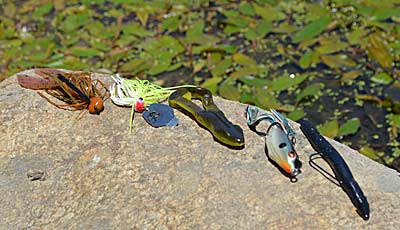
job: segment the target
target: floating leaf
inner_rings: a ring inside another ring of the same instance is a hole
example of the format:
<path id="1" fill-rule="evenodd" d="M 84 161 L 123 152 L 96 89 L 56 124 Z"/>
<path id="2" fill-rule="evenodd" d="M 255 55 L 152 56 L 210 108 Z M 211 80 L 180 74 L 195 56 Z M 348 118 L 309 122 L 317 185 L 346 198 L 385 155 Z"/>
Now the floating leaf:
<path id="1" fill-rule="evenodd" d="M 201 60 L 199 61 L 193 65 L 193 73 L 196 73 L 203 69 L 206 65 L 208 63 L 204 60 Z"/>
<path id="2" fill-rule="evenodd" d="M 184 51 L 185 49 L 182 45 L 178 40 L 171 36 L 169 36 L 165 35 L 161 37 L 157 45 L 159 47 L 163 49 L 169 49 L 169 52 L 172 52 L 174 55 Z"/>
<path id="3" fill-rule="evenodd" d="M 288 118 L 294 121 L 297 121 L 304 117 L 305 117 L 306 113 L 305 112 L 302 108 L 299 108 L 295 110 L 287 115 Z"/>
<path id="4" fill-rule="evenodd" d="M 209 78 L 202 83 L 201 86 L 208 89 L 214 94 L 216 94 L 218 89 L 218 85 L 222 80 L 224 78 L 220 77 L 212 77 L 214 78 Z"/>
<path id="5" fill-rule="evenodd" d="M 347 67 L 352 67 L 356 65 L 356 63 L 346 55 L 321 55 L 320 58 L 322 62 L 330 67 L 336 69 L 334 68 Z"/>
<path id="6" fill-rule="evenodd" d="M 249 20 L 248 18 L 241 15 L 240 14 L 238 11 L 232 10 L 225 10 L 223 9 L 219 11 L 227 17 L 227 18 L 225 21 L 226 23 L 234 26 L 240 28 L 244 28 L 249 24 Z"/>
<path id="7" fill-rule="evenodd" d="M 46 3 L 48 4 L 44 4 L 39 7 L 35 8 L 33 15 L 33 16 L 37 18 L 40 17 L 41 17 L 49 13 L 50 13 L 50 12 L 53 8 L 53 4 L 51 3 Z"/>
<path id="8" fill-rule="evenodd" d="M 4 7 L 2 11 L 6 17 L 12 18 L 16 15 L 17 9 L 14 3 L 12 2 L 14 1 L 8 1 L 6 5 L 4 6 L 5 5 L 1 6 Z M 3 4 L 5 4 L 4 2 Z"/>
<path id="9" fill-rule="evenodd" d="M 369 20 L 375 20 L 380 21 L 394 17 L 398 17 L 400 14 L 400 8 L 398 7 L 394 7 L 392 8 L 385 8 L 377 9 L 373 10 L 370 16 Z"/>
<path id="10" fill-rule="evenodd" d="M 127 72 L 137 72 L 143 70 L 146 65 L 146 60 L 142 59 L 133 59 L 124 64 L 120 67 L 122 71 Z"/>
<path id="11" fill-rule="evenodd" d="M 184 66 L 184 63 L 180 62 L 170 65 L 166 71 L 173 71 L 178 69 L 183 66 Z"/>
<path id="12" fill-rule="evenodd" d="M 276 27 L 272 28 L 272 32 L 276 33 L 280 33 L 289 34 L 294 32 L 298 30 L 297 26 L 291 25 L 287 22 L 282 22 L 284 23 L 280 23 L 278 27 Z"/>
<path id="13" fill-rule="evenodd" d="M 288 76 L 286 76 L 280 77 L 274 80 L 271 85 L 270 89 L 274 91 L 279 91 L 287 89 L 293 86 L 297 85 L 301 83 L 308 78 L 308 75 L 299 75 L 294 77 L 293 78 Z"/>
<path id="14" fill-rule="evenodd" d="M 152 36 L 154 33 L 145 29 L 140 25 L 136 23 L 129 23 L 122 26 L 121 31 L 122 31 L 124 35 L 135 35 L 142 38 L 148 36 Z"/>
<path id="15" fill-rule="evenodd" d="M 252 5 L 246 2 L 241 2 L 239 5 L 239 11 L 244 14 L 249 16 L 253 16 L 255 15 L 255 11 L 252 6 Z"/>
<path id="16" fill-rule="evenodd" d="M 253 7 L 257 15 L 261 16 L 264 19 L 271 22 L 273 21 L 277 21 L 285 18 L 287 16 L 277 7 L 272 7 L 266 4 L 267 5 L 263 5 L 253 4 Z"/>
<path id="17" fill-rule="evenodd" d="M 362 71 L 358 70 L 354 70 L 344 73 L 340 80 L 342 81 L 340 82 L 344 82 L 356 79 L 357 78 L 361 75 L 362 75 Z"/>
<path id="18" fill-rule="evenodd" d="M 333 138 L 337 136 L 339 132 L 339 127 L 338 122 L 335 118 L 335 120 L 328 121 L 321 125 L 320 125 L 317 127 L 319 131 L 320 132 L 324 135 L 330 138 Z"/>
<path id="19" fill-rule="evenodd" d="M 350 44 L 352 45 L 359 44 L 361 40 L 362 42 L 362 38 L 366 33 L 367 31 L 364 29 L 358 29 L 353 31 L 347 35 L 347 39 L 348 39 Z"/>
<path id="20" fill-rule="evenodd" d="M 388 73 L 382 72 L 383 73 L 378 73 L 374 75 L 371 79 L 371 81 L 381 84 L 386 84 L 384 85 L 391 83 L 393 79 Z"/>
<path id="21" fill-rule="evenodd" d="M 255 66 L 247 66 L 233 72 L 229 75 L 230 77 L 235 79 L 240 78 L 244 76 L 253 75 L 258 75 L 259 73 L 259 68 Z"/>
<path id="22" fill-rule="evenodd" d="M 235 85 L 235 81 L 230 78 L 227 78 L 226 80 L 221 83 L 218 90 L 220 95 L 226 99 L 238 101 L 240 97 L 240 93 Z"/>
<path id="23" fill-rule="evenodd" d="M 67 16 L 61 25 L 61 27 L 60 27 L 63 31 L 68 33 L 73 31 L 86 24 L 90 19 L 87 13 L 79 13 L 77 14 L 72 14 Z"/>
<path id="24" fill-rule="evenodd" d="M 213 52 L 212 53 L 208 53 L 207 57 L 208 67 L 211 70 L 222 60 L 223 56 L 221 53 Z"/>
<path id="25" fill-rule="evenodd" d="M 360 121 L 358 118 L 355 118 L 348 120 L 343 124 L 340 126 L 338 134 L 339 136 L 343 136 L 353 134 L 357 132 L 360 126 Z"/>
<path id="26" fill-rule="evenodd" d="M 367 44 L 367 48 L 369 57 L 376 60 L 383 67 L 387 68 L 391 68 L 392 67 L 393 59 L 386 44 L 384 43 L 382 38 L 376 33 L 368 36 L 368 39 L 369 43 Z"/>
<path id="27" fill-rule="evenodd" d="M 218 63 L 211 71 L 213 77 L 220 76 L 226 73 L 226 71 L 231 65 L 232 61 L 229 57 L 228 59 L 225 59 Z"/>
<path id="28" fill-rule="evenodd" d="M 146 26 L 149 15 L 149 12 L 144 8 L 139 8 L 136 12 L 136 14 L 138 18 L 142 25 L 143 26 L 145 27 Z"/>
<path id="29" fill-rule="evenodd" d="M 242 28 L 241 28 L 238 26 L 229 24 L 225 26 L 224 29 L 224 33 L 225 35 L 229 35 L 233 34 L 238 33 L 240 32 Z"/>
<path id="30" fill-rule="evenodd" d="M 88 22 L 85 26 L 85 29 L 89 31 L 90 34 L 94 36 L 103 35 L 103 33 L 106 29 L 104 25 L 100 22 L 98 21 L 94 21 L 89 23 Z"/>
<path id="31" fill-rule="evenodd" d="M 332 20 L 330 17 L 326 16 L 314 21 L 307 25 L 301 30 L 294 35 L 292 41 L 295 43 L 297 43 L 307 39 L 310 39 L 318 35 L 325 30 L 326 27 L 330 24 Z"/>
<path id="32" fill-rule="evenodd" d="M 255 95 L 256 101 L 255 105 L 261 108 L 266 109 L 275 109 L 279 107 L 280 105 L 279 101 L 275 98 L 275 97 L 270 91 L 265 89 L 261 87 L 258 87 L 257 86 Z"/>
<path id="33" fill-rule="evenodd" d="M 234 59 L 232 60 L 238 64 L 245 66 L 256 66 L 257 64 L 253 59 L 248 56 L 245 55 L 240 53 L 235 53 L 237 54 L 234 54 L 232 58 Z"/>
<path id="34" fill-rule="evenodd" d="M 337 52 L 346 49 L 349 45 L 349 44 L 344 42 L 332 41 L 327 41 L 320 46 L 316 48 L 316 51 L 321 54 L 325 54 Z"/>
<path id="35" fill-rule="evenodd" d="M 322 17 L 329 15 L 329 11 L 327 7 L 323 4 L 307 4 L 306 7 L 307 7 L 306 14 L 307 19 L 312 21 L 317 20 L 318 20 Z"/>
<path id="36" fill-rule="evenodd" d="M 71 48 L 71 53 L 76 56 L 82 57 L 86 57 L 101 56 L 103 54 L 102 52 L 98 50 L 93 48 L 83 47 L 75 47 Z"/>
<path id="37" fill-rule="evenodd" d="M 179 26 L 182 22 L 182 19 L 180 15 L 176 15 L 169 17 L 163 20 L 162 23 L 162 27 L 164 30 L 173 31 L 177 30 Z"/>
<path id="38" fill-rule="evenodd" d="M 376 152 L 376 151 L 371 148 L 367 146 L 363 146 L 363 147 L 359 149 L 359 152 L 365 156 L 366 156 L 371 159 L 373 160 L 377 160 L 379 157 Z"/>
<path id="39" fill-rule="evenodd" d="M 222 45 L 214 46 L 207 45 L 203 46 L 197 46 L 193 48 L 192 53 L 195 54 L 201 54 L 215 52 L 224 53 L 222 54 L 229 53 L 233 53 L 236 51 L 236 47 L 229 45 Z M 220 41 L 218 40 L 214 41 L 216 42 Z M 205 39 L 204 37 L 203 39 Z"/>
<path id="40" fill-rule="evenodd" d="M 255 27 L 250 27 L 248 31 L 245 34 L 247 39 L 250 40 L 257 39 L 261 39 L 265 37 L 272 29 L 273 27 L 271 22 L 266 20 L 259 20 L 258 22 L 257 20 Z"/>
<path id="41" fill-rule="evenodd" d="M 148 73 L 151 75 L 154 75 L 159 74 L 167 70 L 168 70 L 169 66 L 170 66 L 170 62 L 166 61 L 162 61 L 156 60 L 153 63 L 153 64 L 149 69 Z"/>
<path id="42" fill-rule="evenodd" d="M 392 124 L 398 127 L 399 129 L 400 127 L 400 114 L 391 114 Z"/>
<path id="43" fill-rule="evenodd" d="M 254 104 L 256 99 L 254 95 L 254 94 L 247 92 L 242 92 L 239 100 L 240 100 L 241 103 L 250 104 Z"/>
<path id="44" fill-rule="evenodd" d="M 273 28 L 272 31 L 275 33 L 284 33 L 286 34 L 294 32 L 298 30 L 299 29 L 295 26 L 287 23 L 288 22 L 284 22 L 280 24 L 279 25 L 277 28 Z"/>
<path id="45" fill-rule="evenodd" d="M 299 64 L 302 69 L 306 69 L 307 68 L 311 65 L 312 61 L 312 52 L 308 51 L 310 52 L 306 52 L 301 58 L 300 57 Z"/>
<path id="46" fill-rule="evenodd" d="M 317 96 L 317 95 L 322 92 L 320 91 L 324 88 L 324 84 L 322 83 L 317 83 L 310 85 L 306 87 L 306 88 L 301 91 L 301 93 L 297 94 L 296 99 L 298 101 L 300 101 L 305 98 L 309 96 Z"/>
<path id="47" fill-rule="evenodd" d="M 246 75 L 239 78 L 240 81 L 249 86 L 253 86 L 262 87 L 266 85 L 267 85 L 268 81 L 269 80 L 253 77 L 255 76 L 250 75 Z"/>
<path id="48" fill-rule="evenodd" d="M 187 43 L 191 43 L 204 44 L 204 41 L 208 41 L 210 40 L 205 40 L 203 36 L 204 35 L 203 32 L 205 26 L 205 22 L 202 20 L 200 20 L 195 22 L 191 25 L 190 26 L 186 32 L 186 36 L 185 38 Z"/>

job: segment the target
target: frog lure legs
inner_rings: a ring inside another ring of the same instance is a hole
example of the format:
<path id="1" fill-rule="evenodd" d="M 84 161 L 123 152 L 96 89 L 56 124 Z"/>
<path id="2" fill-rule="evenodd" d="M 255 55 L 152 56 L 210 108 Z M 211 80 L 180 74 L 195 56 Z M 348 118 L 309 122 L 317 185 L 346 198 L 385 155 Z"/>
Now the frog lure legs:
<path id="1" fill-rule="evenodd" d="M 301 163 L 299 160 L 298 155 L 293 147 L 296 141 L 294 129 L 289 123 L 287 119 L 277 111 L 273 109 L 270 110 L 271 114 L 263 114 L 259 115 L 259 109 L 254 106 L 248 106 L 246 109 L 246 117 L 249 128 L 261 136 L 265 136 L 265 145 L 267 157 L 274 162 L 290 177 L 292 182 L 297 181 L 296 176 L 301 172 L 300 169 Z M 270 124 L 266 132 L 261 132 L 256 129 L 256 126 L 262 121 L 268 121 Z"/>

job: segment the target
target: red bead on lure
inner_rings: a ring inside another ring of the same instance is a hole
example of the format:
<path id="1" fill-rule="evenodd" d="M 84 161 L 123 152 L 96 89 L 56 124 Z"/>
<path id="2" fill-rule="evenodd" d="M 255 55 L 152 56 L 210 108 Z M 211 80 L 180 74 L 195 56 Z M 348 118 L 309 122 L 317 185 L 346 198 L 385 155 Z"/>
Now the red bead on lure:
<path id="1" fill-rule="evenodd" d="M 140 98 L 136 99 L 136 101 L 134 107 L 135 105 L 135 111 L 139 112 L 143 112 L 145 109 L 145 103 L 143 98 Z"/>

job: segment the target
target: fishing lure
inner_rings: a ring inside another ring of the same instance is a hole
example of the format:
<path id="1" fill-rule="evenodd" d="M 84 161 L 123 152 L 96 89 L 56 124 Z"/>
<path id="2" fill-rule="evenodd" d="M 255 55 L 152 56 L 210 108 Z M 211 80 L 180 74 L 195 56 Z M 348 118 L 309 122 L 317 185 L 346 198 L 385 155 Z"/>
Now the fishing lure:
<path id="1" fill-rule="evenodd" d="M 261 136 L 265 136 L 265 144 L 267 157 L 278 165 L 286 174 L 290 176 L 292 182 L 297 181 L 296 176 L 301 172 L 300 170 L 301 164 L 299 160 L 298 155 L 293 147 L 296 141 L 294 129 L 289 123 L 286 118 L 275 110 L 271 109 L 270 111 L 273 115 L 266 114 L 258 115 L 259 109 L 254 106 L 248 106 L 246 109 L 246 113 L 247 123 L 250 129 Z M 268 121 L 270 124 L 266 132 L 261 132 L 256 129 L 256 126 L 263 121 Z"/>
<path id="2" fill-rule="evenodd" d="M 169 105 L 174 108 L 175 108 L 188 115 L 194 120 L 211 132 L 215 139 L 226 146 L 236 148 L 244 148 L 244 139 L 243 130 L 237 125 L 232 124 L 225 116 L 223 112 L 215 105 L 211 93 L 208 89 L 200 87 L 191 87 L 189 88 L 184 88 L 176 90 L 169 98 Z M 202 102 L 203 108 L 200 107 L 193 102 L 192 99 L 197 99 Z"/>
<path id="3" fill-rule="evenodd" d="M 158 127 L 167 126 L 172 127 L 178 125 L 178 121 L 174 114 L 173 108 L 165 104 L 155 103 L 153 103 L 142 113 L 144 120 L 152 126 L 158 128 Z"/>
<path id="4" fill-rule="evenodd" d="M 334 173 L 336 179 L 339 183 L 339 185 L 344 191 L 348 196 L 353 204 L 356 208 L 358 213 L 364 220 L 368 220 L 370 216 L 369 211 L 369 204 L 363 192 L 358 184 L 355 180 L 348 166 L 344 160 L 334 147 L 325 139 L 311 123 L 303 119 L 299 120 L 300 128 L 312 146 L 323 159 L 327 162 Z"/>
<path id="5" fill-rule="evenodd" d="M 61 101 L 65 102 L 65 104 L 58 104 L 48 98 L 46 95 L 39 91 L 36 92 L 50 103 L 58 108 L 72 111 L 88 109 L 89 113 L 94 114 L 99 114 L 103 111 L 104 107 L 103 103 L 110 95 L 108 90 L 104 83 L 99 80 L 93 80 L 91 74 L 87 72 L 66 72 L 55 69 L 47 68 L 38 68 L 33 70 L 34 75 L 32 74 L 17 74 L 17 80 L 21 87 L 34 90 L 44 90 L 47 94 L 52 96 Z"/>
<path id="6" fill-rule="evenodd" d="M 120 77 L 118 73 L 114 76 L 111 76 L 114 81 L 113 85 L 110 86 L 111 100 L 116 104 L 122 106 L 130 106 L 132 107 L 129 126 L 130 126 L 130 133 L 132 129 L 133 120 L 135 112 L 142 112 L 151 104 L 161 102 L 167 99 L 170 95 L 174 91 L 179 88 L 186 87 L 195 87 L 190 85 L 186 85 L 171 87 L 164 88 L 155 84 L 151 83 L 147 80 L 131 79 L 125 79 Z"/>

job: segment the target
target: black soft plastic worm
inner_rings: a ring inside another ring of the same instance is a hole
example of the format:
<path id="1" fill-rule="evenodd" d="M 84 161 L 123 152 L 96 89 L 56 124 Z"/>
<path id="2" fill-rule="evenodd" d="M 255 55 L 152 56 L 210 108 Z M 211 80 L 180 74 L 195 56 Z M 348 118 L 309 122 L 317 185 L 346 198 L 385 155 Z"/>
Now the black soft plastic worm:
<path id="1" fill-rule="evenodd" d="M 318 153 L 329 165 L 334 173 L 337 180 L 338 180 L 339 184 L 348 196 L 356 208 L 358 213 L 364 220 L 368 220 L 370 215 L 369 204 L 359 185 L 355 180 L 348 166 L 344 160 L 334 147 L 323 137 L 311 123 L 302 119 L 298 122 L 301 124 L 300 128 L 312 146 Z"/>

